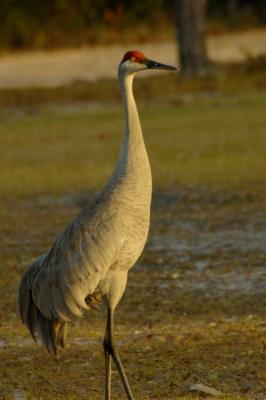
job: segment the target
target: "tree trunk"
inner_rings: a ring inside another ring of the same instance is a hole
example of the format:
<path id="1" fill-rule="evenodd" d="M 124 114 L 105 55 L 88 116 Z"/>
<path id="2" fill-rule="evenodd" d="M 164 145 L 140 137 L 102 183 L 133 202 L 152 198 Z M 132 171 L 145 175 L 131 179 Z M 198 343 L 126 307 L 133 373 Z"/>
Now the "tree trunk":
<path id="1" fill-rule="evenodd" d="M 181 67 L 181 71 L 186 75 L 205 75 L 208 71 L 209 63 L 206 50 L 205 37 L 205 18 L 206 0 L 175 0 L 177 21 L 177 37 L 179 44 L 179 51 Z"/>

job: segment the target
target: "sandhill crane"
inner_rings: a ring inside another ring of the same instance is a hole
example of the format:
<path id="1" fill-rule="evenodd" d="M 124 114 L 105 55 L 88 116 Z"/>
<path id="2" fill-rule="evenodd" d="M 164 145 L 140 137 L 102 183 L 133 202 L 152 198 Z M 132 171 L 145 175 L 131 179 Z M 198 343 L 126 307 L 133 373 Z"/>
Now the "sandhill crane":
<path id="1" fill-rule="evenodd" d="M 94 307 L 99 298 L 98 293 L 104 299 L 107 310 L 107 320 L 105 337 L 103 342 L 105 358 L 105 399 L 109 400 L 111 393 L 111 357 L 115 363 L 129 400 L 133 400 L 133 396 L 125 373 L 114 343 L 113 334 L 113 319 L 115 309 L 125 289 L 129 269 L 133 266 L 140 255 L 146 242 L 149 227 L 152 184 L 150 166 L 144 142 L 137 109 L 132 90 L 133 78 L 136 72 L 148 69 L 176 70 L 177 68 L 149 60 L 139 51 L 128 51 L 124 56 L 118 68 L 119 81 L 125 109 L 125 127 L 124 136 L 120 152 L 113 174 L 101 193 L 92 204 L 88 204 L 57 239 L 49 252 L 39 257 L 23 275 L 19 290 L 19 309 L 21 320 L 28 328 L 35 341 L 37 334 L 49 352 L 56 352 L 59 345 L 64 347 L 65 343 L 67 322 L 82 316 L 84 310 Z"/>

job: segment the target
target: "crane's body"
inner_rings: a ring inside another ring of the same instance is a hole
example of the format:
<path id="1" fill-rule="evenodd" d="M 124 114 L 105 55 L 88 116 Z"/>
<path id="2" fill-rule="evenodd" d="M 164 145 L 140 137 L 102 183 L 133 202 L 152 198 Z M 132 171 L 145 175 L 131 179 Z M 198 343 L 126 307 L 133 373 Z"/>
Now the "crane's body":
<path id="1" fill-rule="evenodd" d="M 151 172 L 135 101 L 132 90 L 134 72 L 146 68 L 144 54 L 136 52 L 127 52 L 119 67 L 119 80 L 125 107 L 126 122 L 124 136 L 118 160 L 112 175 L 104 189 L 92 204 L 88 204 L 58 238 L 49 252 L 39 257 L 24 274 L 21 282 L 19 294 L 19 306 L 22 322 L 27 325 L 34 339 L 39 335 L 43 343 L 49 351 L 56 352 L 58 344 L 64 347 L 67 323 L 77 317 L 82 317 L 83 311 L 95 306 L 99 293 L 104 298 L 108 311 L 107 326 L 104 344 L 106 360 L 106 399 L 110 399 L 111 369 L 111 355 L 119 371 L 129 399 L 133 399 L 123 368 L 113 344 L 112 329 L 114 311 L 126 287 L 128 271 L 135 263 L 143 250 L 147 237 L 149 228 L 152 187 Z M 173 69 L 175 68 L 149 61 L 159 68 Z"/>

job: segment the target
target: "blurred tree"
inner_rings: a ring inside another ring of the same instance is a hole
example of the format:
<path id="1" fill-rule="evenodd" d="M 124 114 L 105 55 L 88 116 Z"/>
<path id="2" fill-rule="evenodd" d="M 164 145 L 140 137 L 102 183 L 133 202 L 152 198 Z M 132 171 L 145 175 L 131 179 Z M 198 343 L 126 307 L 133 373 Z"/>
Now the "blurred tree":
<path id="1" fill-rule="evenodd" d="M 182 55 L 185 71 L 189 70 L 185 63 L 185 57 L 190 60 L 188 65 L 197 64 L 196 71 L 204 71 L 207 60 L 204 42 L 204 21 L 206 0 L 144 0 L 140 1 L 132 0 L 36 0 L 0 0 L 0 48 L 22 49 L 27 48 L 51 48 L 69 46 L 73 47 L 88 43 L 116 42 L 122 40 L 136 40 L 140 41 L 152 39 L 155 35 L 154 26 L 158 27 L 157 32 L 166 32 L 166 37 L 172 33 L 163 28 L 167 25 L 171 27 L 174 17 L 173 6 L 176 5 L 176 11 L 179 29 L 178 34 L 184 50 L 187 49 L 188 56 Z M 266 23 L 266 11 L 265 0 L 208 0 L 208 16 L 218 22 L 222 28 L 235 27 L 254 26 L 257 22 L 261 24 Z M 193 48 L 195 54 L 202 54 L 192 62 Z M 192 47 L 188 44 L 193 43 Z"/>
<path id="2" fill-rule="evenodd" d="M 266 24 L 266 4 L 265 0 L 253 0 L 252 4 L 251 4 L 254 8 L 257 15 L 258 19 L 261 23 Z M 243 1 L 239 3 L 241 4 L 242 3 L 248 5 L 250 1 L 246 0 L 241 0 Z"/>
<path id="3" fill-rule="evenodd" d="M 209 68 L 209 63 L 207 55 L 205 40 L 205 22 L 206 0 L 175 0 L 175 4 L 177 25 L 177 34 L 179 49 L 180 60 L 182 71 L 185 75 L 203 75 L 207 73 Z"/>
<path id="4" fill-rule="evenodd" d="M 264 24 L 266 23 L 266 4 L 265 0 L 222 0 L 224 1 L 216 0 L 208 0 L 208 14 L 211 18 L 220 19 L 225 26 L 238 27 L 248 26 L 248 22 L 250 21 L 251 25 L 255 23 Z"/>

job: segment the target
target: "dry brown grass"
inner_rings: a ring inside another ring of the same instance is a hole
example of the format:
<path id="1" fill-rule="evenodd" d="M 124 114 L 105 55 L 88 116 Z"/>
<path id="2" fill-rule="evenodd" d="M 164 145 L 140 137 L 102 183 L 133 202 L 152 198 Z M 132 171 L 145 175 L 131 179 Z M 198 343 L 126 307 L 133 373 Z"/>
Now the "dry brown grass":
<path id="1" fill-rule="evenodd" d="M 252 202 L 247 194 L 212 192 L 202 188 L 186 189 L 180 188 L 163 193 L 159 192 L 155 195 L 149 244 L 140 263 L 130 274 L 126 293 L 118 308 L 116 318 L 116 338 L 137 400 L 150 399 L 190 399 L 188 388 L 191 384 L 202 383 L 222 391 L 228 399 L 263 399 L 266 394 L 264 349 L 265 345 L 265 297 L 263 291 L 265 256 L 263 247 L 248 248 L 249 236 L 244 234 L 243 242 L 231 242 L 232 251 L 226 240 L 227 232 L 235 232 L 236 238 L 245 230 L 266 236 L 266 228 L 264 223 L 265 211 Z M 18 320 L 16 313 L 16 294 L 18 281 L 28 262 L 49 247 L 57 234 L 77 212 L 80 206 L 90 195 L 85 193 L 71 196 L 35 196 L 29 199 L 1 202 L 5 210 L 1 216 L 1 299 L 0 398 L 12 400 L 14 390 L 21 390 L 28 399 L 103 399 L 104 367 L 102 348 L 102 339 L 105 325 L 103 312 L 91 312 L 85 320 L 78 324 L 71 324 L 68 348 L 56 358 L 46 353 L 44 349 L 33 343 L 25 329 Z M 117 373 L 113 373 L 113 398 L 122 400 L 123 396 Z M 219 242 L 207 242 L 207 237 L 214 238 L 218 231 L 220 235 Z M 176 239 L 179 244 L 174 248 L 171 244 Z M 202 252 L 201 243 L 206 245 L 206 250 Z M 258 235 L 253 244 L 258 243 Z"/>

